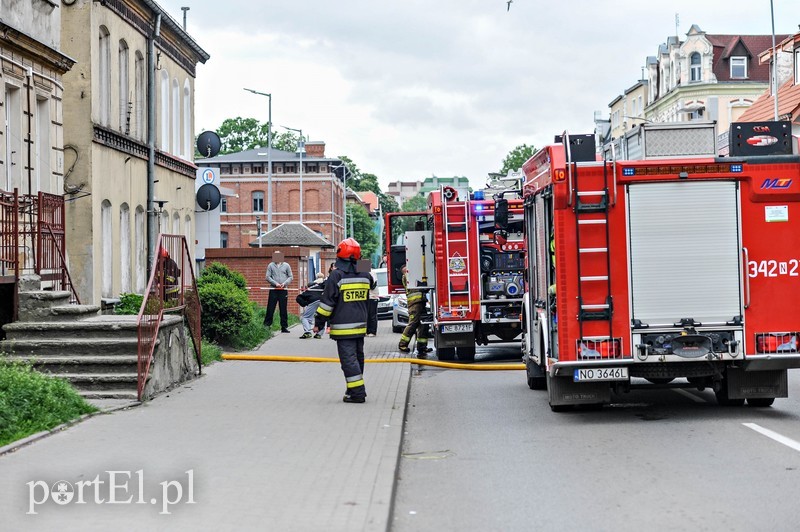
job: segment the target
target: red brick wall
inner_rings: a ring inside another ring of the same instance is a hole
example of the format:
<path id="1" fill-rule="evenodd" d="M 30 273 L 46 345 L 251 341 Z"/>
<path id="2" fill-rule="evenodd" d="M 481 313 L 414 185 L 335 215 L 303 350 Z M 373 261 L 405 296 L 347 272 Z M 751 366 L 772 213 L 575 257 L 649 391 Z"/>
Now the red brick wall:
<path id="1" fill-rule="evenodd" d="M 318 231 L 333 244 L 337 244 L 343 237 L 342 217 L 341 192 L 339 185 L 333 191 L 334 206 L 331 206 L 332 186 L 330 174 L 305 174 L 303 181 L 304 203 L 304 224 L 313 230 Z M 222 186 L 234 191 L 239 197 L 231 196 L 227 197 L 227 213 L 221 213 L 221 231 L 228 233 L 228 248 L 246 247 L 257 237 L 256 214 L 252 213 L 252 194 L 256 191 L 264 192 L 265 209 L 269 208 L 267 204 L 269 197 L 266 180 L 262 182 L 224 182 Z M 299 221 L 299 181 L 294 175 L 285 177 L 273 175 L 273 228 L 283 223 Z M 259 213 L 263 232 L 267 231 L 267 213 Z"/>
<path id="2" fill-rule="evenodd" d="M 223 264 L 231 269 L 239 272 L 245 277 L 250 299 L 263 307 L 267 306 L 268 296 L 268 284 L 265 278 L 267 265 L 271 262 L 273 251 L 280 251 L 284 253 L 285 261 L 290 265 L 294 279 L 289 288 L 288 303 L 288 311 L 299 316 L 300 308 L 294 300 L 301 286 L 305 285 L 305 277 L 301 277 L 300 261 L 306 261 L 309 255 L 309 248 L 284 248 L 264 247 L 262 248 L 207 248 L 206 253 L 206 265 L 215 262 Z M 329 263 L 322 259 L 323 265 L 326 269 Z M 328 253 L 323 252 L 323 257 Z"/>

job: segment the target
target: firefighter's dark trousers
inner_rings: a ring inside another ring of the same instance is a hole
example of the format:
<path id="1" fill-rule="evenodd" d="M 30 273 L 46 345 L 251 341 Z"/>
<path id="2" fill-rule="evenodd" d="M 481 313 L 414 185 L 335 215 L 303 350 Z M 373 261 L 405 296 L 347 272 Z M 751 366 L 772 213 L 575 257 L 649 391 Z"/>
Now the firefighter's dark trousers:
<path id="1" fill-rule="evenodd" d="M 336 340 L 341 367 L 345 377 L 347 390 L 347 394 L 353 397 L 366 397 L 366 393 L 363 376 L 364 362 L 364 338 L 343 339 Z"/>
<path id="2" fill-rule="evenodd" d="M 400 349 L 404 349 L 408 347 L 413 336 L 417 334 L 417 349 L 419 353 L 424 353 L 427 346 L 428 338 L 428 326 L 421 324 L 421 318 L 425 311 L 425 300 L 421 299 L 412 303 L 408 307 L 409 322 L 401 335 L 399 345 Z"/>

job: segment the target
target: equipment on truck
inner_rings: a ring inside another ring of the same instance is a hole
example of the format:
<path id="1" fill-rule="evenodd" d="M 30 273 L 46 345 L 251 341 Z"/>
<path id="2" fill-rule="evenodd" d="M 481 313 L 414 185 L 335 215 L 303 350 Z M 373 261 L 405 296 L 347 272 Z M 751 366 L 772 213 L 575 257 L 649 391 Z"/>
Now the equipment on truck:
<path id="1" fill-rule="evenodd" d="M 387 215 L 386 224 L 390 271 L 399 271 L 398 265 L 406 264 L 408 285 L 430 288 L 431 315 L 429 319 L 438 358 L 444 360 L 474 361 L 476 345 L 513 341 L 521 335 L 520 319 L 524 286 L 525 252 L 521 190 L 517 187 L 509 188 L 493 183 L 490 191 L 494 196 L 485 197 L 482 191 L 471 194 L 446 186 L 429 194 L 429 211 L 412 213 L 392 213 Z M 402 244 L 390 245 L 398 225 L 406 225 Z M 399 277 L 393 274 L 390 280 L 390 293 L 400 293 L 402 289 Z"/>
<path id="2" fill-rule="evenodd" d="M 548 389 L 550 407 L 556 411 L 580 404 L 597 406 L 610 402 L 611 392 L 622 393 L 643 386 L 713 388 L 720 405 L 768 406 L 787 393 L 787 368 L 800 367 L 800 314 L 795 310 L 800 291 L 800 158 L 791 151 L 796 144 L 786 123 L 732 124 L 729 157 L 709 156 L 708 145 L 715 137 L 712 124 L 645 124 L 626 134 L 622 144 L 610 145 L 596 157 L 593 136 L 564 134 L 532 156 L 524 165 L 524 231 L 528 255 L 523 311 L 523 356 L 531 389 Z M 619 148 L 630 158 L 617 159 Z"/>

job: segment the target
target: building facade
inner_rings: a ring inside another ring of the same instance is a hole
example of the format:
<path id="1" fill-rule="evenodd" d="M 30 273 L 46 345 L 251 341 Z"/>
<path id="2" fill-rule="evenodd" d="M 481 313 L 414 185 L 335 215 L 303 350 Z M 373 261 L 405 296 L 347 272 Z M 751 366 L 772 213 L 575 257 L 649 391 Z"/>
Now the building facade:
<path id="1" fill-rule="evenodd" d="M 776 48 L 777 53 L 778 77 L 778 99 L 777 112 L 779 120 L 791 122 L 793 135 L 800 138 L 800 32 L 783 40 Z M 738 120 L 742 122 L 770 121 L 775 120 L 775 99 L 772 91 L 767 89 L 756 101 Z M 760 60 L 762 64 L 769 64 L 772 58 L 772 50 L 768 50 L 761 54 Z"/>
<path id="2" fill-rule="evenodd" d="M 423 185 L 422 181 L 396 181 L 388 183 L 386 194 L 394 198 L 398 205 L 398 206 L 402 206 L 403 202 L 410 198 L 418 196 Z"/>
<path id="3" fill-rule="evenodd" d="M 144 293 L 147 284 L 148 258 L 157 233 L 184 234 L 191 245 L 194 239 L 194 183 L 196 168 L 192 162 L 194 151 L 194 83 L 197 64 L 208 60 L 209 55 L 153 0 L 76 0 L 62 6 L 62 41 L 64 52 L 76 59 L 79 65 L 64 77 L 66 90 L 64 101 L 64 140 L 75 153 L 70 161 L 65 189 L 69 195 L 67 216 L 70 268 L 83 302 L 95 303 L 128 292 Z M 160 201 L 154 209 L 148 209 L 148 179 L 156 183 L 152 198 Z M 149 144 L 155 145 L 154 156 L 150 157 Z M 155 116 L 151 128 L 148 116 Z"/>
<path id="4" fill-rule="evenodd" d="M 3 88 L 0 98 L 5 127 L 0 128 L 0 189 L 9 192 L 17 189 L 20 194 L 35 194 L 40 191 L 60 195 L 64 193 L 64 174 L 65 170 L 63 116 L 65 90 L 63 76 L 74 64 L 74 60 L 61 49 L 61 9 L 53 2 L 45 0 L 31 0 L 27 2 L 0 0 L 0 82 Z"/>
<path id="5" fill-rule="evenodd" d="M 287 222 L 300 222 L 319 234 L 329 242 L 338 243 L 344 236 L 344 188 L 342 180 L 333 170 L 342 163 L 339 159 L 325 157 L 325 142 L 305 142 L 305 153 L 281 151 L 273 148 L 269 157 L 267 148 L 258 148 L 196 161 L 198 166 L 219 168 L 221 186 L 227 191 L 222 200 L 220 216 L 221 247 L 240 248 L 246 247 L 258 237 L 258 224 L 263 234 Z M 270 158 L 272 166 L 271 186 L 273 194 L 269 193 L 270 179 L 267 165 Z M 269 228 L 270 213 L 272 224 Z"/>
<path id="6" fill-rule="evenodd" d="M 707 34 L 696 25 L 692 25 L 683 42 L 672 36 L 659 47 L 658 54 L 647 59 L 648 90 L 649 102 L 645 107 L 644 116 L 651 122 L 670 122 L 699 120 L 716 122 L 721 145 L 727 145 L 727 133 L 730 123 L 737 120 L 764 90 L 769 87 L 770 72 L 769 65 L 761 64 L 758 59 L 760 54 L 771 47 L 772 35 L 729 35 Z M 785 39 L 787 35 L 779 35 L 777 40 Z"/>

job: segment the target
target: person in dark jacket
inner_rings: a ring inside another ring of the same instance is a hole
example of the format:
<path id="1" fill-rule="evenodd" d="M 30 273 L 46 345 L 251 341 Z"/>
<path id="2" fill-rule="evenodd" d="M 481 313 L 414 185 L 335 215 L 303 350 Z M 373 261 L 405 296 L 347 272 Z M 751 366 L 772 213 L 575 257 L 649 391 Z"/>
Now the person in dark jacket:
<path id="1" fill-rule="evenodd" d="M 318 306 L 315 320 L 314 333 L 321 331 L 327 321 L 330 327 L 330 338 L 337 341 L 337 348 L 341 366 L 346 382 L 346 391 L 342 401 L 349 403 L 365 403 L 366 393 L 363 375 L 364 365 L 364 338 L 367 328 L 367 308 L 370 289 L 374 287 L 371 277 L 366 273 L 357 272 L 356 264 L 362 255 L 359 243 L 354 238 L 347 238 L 340 243 L 337 249 L 336 269 L 332 271 L 328 278 Z"/>
<path id="2" fill-rule="evenodd" d="M 304 331 L 300 338 L 305 339 L 311 338 L 316 312 L 325 284 L 325 278 L 324 274 L 320 272 L 316 276 L 315 282 L 308 286 L 306 290 L 297 295 L 296 302 L 303 307 L 303 312 L 301 317 L 301 321 Z M 312 335 L 318 339 L 322 338 L 322 331 Z"/>

